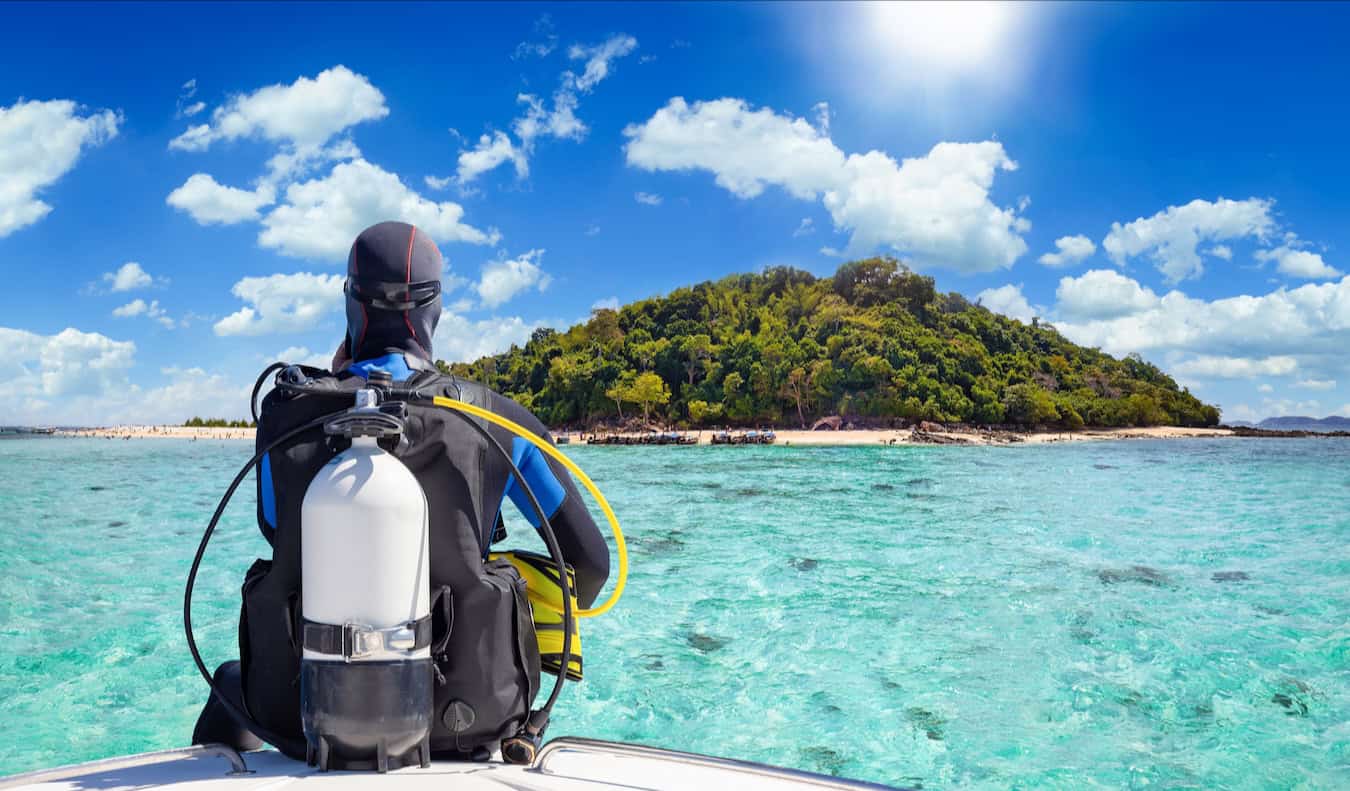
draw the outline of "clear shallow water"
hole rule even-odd
[[[630,536],[633,570],[626,599],[610,616],[584,623],[587,681],[564,692],[550,735],[580,734],[753,759],[896,784],[983,788],[1350,788],[1350,443],[1336,440],[1195,440],[995,448],[569,448],[610,496]],[[248,455],[251,443],[91,440],[0,441],[0,735],[0,774],[185,743],[205,693],[181,638],[181,595],[187,565],[219,492]],[[198,637],[209,665],[234,655],[239,582],[250,561],[266,548],[253,525],[251,496],[240,495],[213,543],[197,590]],[[530,544],[519,519],[511,543]]]

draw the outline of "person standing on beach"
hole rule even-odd
[[[347,331],[328,372],[312,368],[289,368],[318,387],[355,390],[352,379],[368,380],[375,375],[431,393],[443,391],[514,421],[551,443],[546,426],[524,407],[485,386],[440,373],[433,362],[433,340],[441,310],[442,256],[432,240],[409,223],[383,222],[362,231],[351,247],[345,291]],[[245,607],[240,630],[243,662],[228,662],[216,671],[216,685],[267,729],[298,740],[300,732],[299,699],[292,675],[297,669],[292,618],[285,615],[298,595],[298,570],[288,568],[298,554],[300,504],[313,473],[298,458],[311,456],[310,465],[322,463],[321,453],[298,440],[263,457],[258,472],[258,526],[273,549],[273,560],[256,563],[244,582]],[[489,642],[475,637],[475,607],[485,603],[482,581],[470,567],[486,559],[491,545],[506,536],[500,512],[508,499],[536,529],[541,526],[536,511],[508,465],[480,436],[439,433],[428,417],[409,417],[408,446],[398,454],[416,471],[429,507],[432,584],[453,588],[454,628],[465,645]],[[566,469],[529,443],[515,438],[505,445],[553,529],[565,560],[574,569],[577,604],[591,607],[609,575],[609,548]],[[193,743],[222,742],[247,749],[259,746],[257,740],[212,698],[198,721]],[[265,397],[258,421],[257,445],[261,449],[292,426],[306,406],[277,388]],[[478,713],[479,726],[492,728],[490,701]],[[439,746],[433,729],[432,752],[467,748]],[[289,755],[297,748],[277,743]]]

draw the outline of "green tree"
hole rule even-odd
[[[1028,384],[1019,384],[1008,387],[1005,392],[1003,404],[1006,418],[1013,422],[1026,425],[1035,425],[1057,421],[1060,416],[1049,393],[1039,386]]]
[[[643,371],[650,371],[658,357],[668,349],[670,341],[664,337],[656,340],[636,344],[633,348],[633,355],[638,361]]]
[[[784,394],[793,399],[802,429],[806,427],[806,420],[804,412],[804,402],[810,397],[811,389],[811,377],[803,366],[799,366],[792,369],[788,374],[784,383]]]
[[[621,380],[606,390],[606,397],[612,399],[615,403],[619,418],[623,419],[622,403],[627,402],[633,402],[632,393],[632,382],[628,380]]]
[[[690,419],[695,425],[702,425],[708,422],[714,421],[721,417],[723,410],[722,403],[711,403],[697,398],[688,403],[688,411]]]
[[[680,349],[685,357],[685,366],[688,376],[687,384],[692,388],[696,373],[701,372],[714,353],[714,346],[709,335],[700,333],[686,337],[680,342]]]
[[[1060,416],[1061,422],[1065,428],[1071,431],[1076,431],[1084,427],[1084,420],[1076,410],[1070,406],[1063,406],[1058,408]]]
[[[644,421],[649,419],[651,406],[656,405],[664,405],[669,402],[671,395],[670,389],[661,377],[653,373],[648,372],[640,375],[636,378],[628,392],[628,399],[642,406]]]

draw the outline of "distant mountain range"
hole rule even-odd
[[[1323,432],[1350,431],[1350,418],[1338,416],[1331,416],[1319,419],[1305,416],[1284,416],[1264,419],[1258,423],[1247,421],[1227,421],[1230,426],[1244,426],[1271,430]]]

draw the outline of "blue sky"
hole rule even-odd
[[[570,325],[597,304],[621,303],[730,273],[786,264],[828,275],[844,258],[889,252],[953,289],[1018,318],[1043,317],[1075,341],[1152,359],[1236,420],[1279,414],[1350,414],[1350,261],[1347,81],[1350,7],[1331,5],[864,5],[234,4],[4,5],[0,70],[0,339],[12,358],[2,422],[178,421],[191,414],[242,416],[255,373],[275,357],[326,361],[341,338],[340,279],[352,235],[380,219],[409,219],[437,240],[450,266],[437,354],[452,360],[501,350],[541,325]]]

